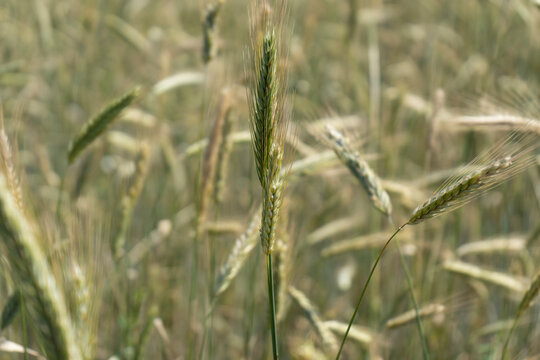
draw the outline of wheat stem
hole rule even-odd
[[[371,269],[365,284],[363,288],[360,296],[357,302],[352,316],[348,324],[347,329],[344,335],[339,348],[336,358],[336,360],[340,358],[344,345],[350,331],[352,324],[353,324],[359,309],[361,303],[374,272],[384,252],[389,244],[392,240],[407,224],[403,224],[394,232],[382,248]]]
[[[279,359],[278,341],[277,328],[277,323],[275,302],[274,287],[273,270],[272,257],[272,253],[268,253],[266,256],[267,262],[267,277],[269,297],[268,296],[270,311],[271,332],[272,340],[273,358],[275,360]]]

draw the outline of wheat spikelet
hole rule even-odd
[[[495,183],[494,181],[512,165],[512,157],[507,157],[496,161],[480,170],[476,171],[471,174],[464,177],[459,181],[444,189],[437,193],[423,204],[414,210],[408,222],[410,224],[417,224],[427,219],[435,217],[445,212],[448,212],[463,204],[466,198],[476,191]]]
[[[354,229],[359,227],[357,215],[352,217],[342,218],[335,220],[329,222],[323,225],[312,232],[307,236],[307,243],[310,245],[314,245],[339,233]]]
[[[4,124],[3,112],[0,105],[0,156],[2,160],[2,170],[6,177],[7,182],[11,193],[17,204],[20,210],[24,212],[22,193],[19,180],[15,170],[13,158],[13,154],[11,148],[9,140],[5,131]]]
[[[386,242],[388,238],[391,234],[383,232],[360,236],[350,239],[342,240],[331,244],[321,250],[321,255],[325,257],[331,256],[344,253],[371,248],[376,248],[382,245]]]
[[[108,144],[130,155],[137,155],[140,149],[139,142],[133,137],[121,131],[109,131],[106,137]]]
[[[203,20],[202,24],[203,28],[203,38],[202,57],[205,64],[212,60],[215,56],[217,52],[217,48],[215,45],[215,39],[217,31],[217,18],[225,0],[218,0],[214,2],[207,5],[204,10]]]
[[[249,225],[243,234],[237,238],[225,264],[221,268],[215,284],[215,299],[217,297],[227,290],[233,280],[239,272],[247,259],[248,256],[256,244],[257,227],[260,222],[260,211],[257,211],[250,221]]]
[[[285,73],[284,68],[280,62],[286,60],[281,49],[284,47],[282,34],[285,15],[285,1],[281,1],[280,13],[272,16],[264,5],[260,18],[253,16],[251,31],[252,46],[250,53],[252,57],[248,74],[251,81],[250,91],[248,95],[249,113],[249,123],[252,140],[252,147],[255,159],[256,169],[262,192],[262,211],[260,237],[262,248],[266,256],[266,267],[273,356],[275,360],[279,359],[279,352],[273,272],[272,252],[274,248],[276,228],[280,213],[285,184],[285,176],[281,175],[285,138],[286,140],[288,115],[285,105]],[[263,5],[257,1],[254,5]]]
[[[303,360],[328,360],[329,358],[324,352],[320,350],[315,346],[311,340],[309,341],[292,347],[292,355],[294,359]]]
[[[386,323],[386,328],[390,329],[400,327],[410,323],[416,320],[417,313],[415,309],[412,309],[404,313],[396,316],[390,319]],[[443,312],[446,310],[445,306],[441,304],[435,303],[433,304],[429,304],[418,309],[418,316],[423,318],[425,317],[434,316]]]
[[[72,261],[72,265],[69,274],[69,282],[72,292],[73,322],[76,328],[78,341],[84,359],[93,359],[95,329],[92,325],[92,320],[93,313],[91,296],[96,294],[91,294],[87,276],[84,270],[76,261]]]
[[[365,328],[359,326],[353,325],[350,330],[349,334],[350,338],[354,340],[364,347],[368,347],[371,346],[375,339],[375,334],[371,331]],[[347,329],[347,325],[348,324],[333,320],[324,321],[325,326],[335,333],[342,336],[344,335]]]
[[[142,190],[150,167],[150,146],[146,143],[142,143],[140,146],[139,154],[136,161],[136,168],[131,185],[129,187],[126,194],[122,199],[121,206],[122,207],[120,225],[119,230],[114,243],[115,256],[118,258],[124,255],[125,238],[130,225],[134,208]]]
[[[196,72],[181,72],[169,76],[161,80],[155,84],[152,88],[152,94],[157,95],[161,95],[168,92],[176,89],[183,86],[190,85],[199,84],[203,82],[206,76],[202,73]]]
[[[129,106],[139,95],[140,91],[139,87],[134,89],[111,103],[107,106],[97,115],[86,123],[72,141],[68,150],[68,161],[70,164],[74,162],[79,154],[91,143],[104,132],[109,125],[115,120],[122,110]]]
[[[223,138],[218,154],[217,168],[214,195],[214,201],[220,204],[223,200],[223,195],[225,187],[228,169],[229,165],[229,161],[233,146],[233,140],[231,137],[231,133],[237,121],[237,117],[229,114],[226,117],[223,129]]]
[[[462,256],[476,254],[487,254],[497,252],[518,252],[525,249],[526,239],[520,235],[507,238],[497,238],[467,243],[457,248],[455,253],[459,256]]]
[[[284,186],[283,181],[280,176],[273,171],[269,171],[267,182],[268,186],[265,190],[263,199],[262,218],[262,224],[260,232],[263,249],[266,254],[272,253],[274,248],[276,227],[279,219],[279,216],[282,203],[282,193]],[[271,162],[281,164],[282,159],[281,150],[274,148],[273,154]],[[279,170],[279,168],[273,168],[273,170]]]
[[[85,208],[75,208],[63,215],[61,223],[49,218],[42,218],[39,226],[42,230],[45,246],[50,249],[49,260],[54,275],[62,286],[62,290],[83,359],[87,360],[94,359],[97,339],[103,281],[104,268],[108,265],[108,259],[101,250],[103,239],[108,238],[108,226],[101,219],[105,218],[101,213],[95,212],[95,206],[92,202]],[[64,239],[59,242],[60,237]]]
[[[392,205],[389,196],[383,187],[380,179],[363,159],[362,159],[349,148],[347,139],[338,131],[329,125],[326,125],[326,135],[332,143],[332,146],[339,159],[348,167],[351,172],[359,181],[368,195],[374,207],[390,218],[392,211]]]
[[[261,241],[264,252],[269,255],[273,250],[275,238],[275,227],[279,216],[284,186],[284,182],[280,173],[283,159],[283,148],[286,135],[284,85],[280,75],[281,69],[278,65],[281,53],[280,48],[281,37],[279,27],[270,24],[270,19],[263,15],[262,29],[252,28],[253,46],[253,71],[255,75],[249,96],[250,112],[250,127],[257,174],[263,191],[263,208],[261,232]]]
[[[540,135],[540,121],[536,119],[532,118],[508,114],[496,114],[492,115],[461,116],[444,118],[443,124],[448,125],[449,129],[467,130],[472,129],[483,129],[491,131],[498,130],[511,130],[533,132]]]
[[[225,89],[221,95],[221,100],[218,111],[205,153],[202,167],[201,186],[201,197],[199,207],[199,223],[202,224],[206,218],[206,212],[208,207],[208,203],[213,193],[215,187],[216,175],[219,157],[219,151],[223,142],[223,132],[227,116],[231,108],[232,102],[231,92],[230,89]]]
[[[322,321],[318,312],[314,305],[309,300],[304,293],[292,286],[289,286],[289,293],[296,303],[300,306],[320,337],[326,349],[332,352],[337,351],[338,347],[337,340],[334,335],[327,326],[325,322]]]
[[[351,251],[357,251],[372,248],[376,248],[381,246],[385,244],[391,234],[387,232],[380,232],[371,234],[364,235],[348,239],[338,241],[331,244],[321,250],[321,255],[324,257],[332,256],[350,252]],[[403,239],[408,241],[411,237]]]
[[[234,221],[227,220],[223,221],[206,222],[203,229],[209,233],[217,234],[221,234],[228,233],[237,234],[241,233],[244,229],[243,224]]]
[[[500,286],[519,293],[525,292],[526,288],[526,284],[522,281],[510,275],[500,272],[487,270],[472,264],[460,261],[447,261],[442,265],[445,270],[453,272]]]
[[[43,252],[35,236],[31,225],[20,211],[16,203],[10,194],[4,176],[0,174],[0,232],[2,236],[2,244],[12,270],[12,275],[22,293],[26,304],[29,304],[47,356],[52,359],[67,360],[81,360],[82,356],[76,341],[76,334],[66,308],[65,300]]]
[[[508,139],[497,145],[462,169],[455,177],[451,178],[443,184],[442,188],[423,204],[414,210],[407,223],[412,225],[454,210],[460,207],[481,195],[488,190],[521,172],[534,162],[534,153],[538,146],[537,137],[528,133],[524,135],[513,133]]]
[[[119,121],[134,124],[143,128],[150,129],[155,127],[158,120],[154,115],[148,113],[136,108],[128,108],[120,115]]]
[[[143,53],[151,54],[151,45],[144,35],[140,33],[137,29],[122,19],[116,16],[108,13],[105,17],[105,24],[115,31],[116,31],[118,35],[124,39],[129,43],[135,48]]]

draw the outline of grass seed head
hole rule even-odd
[[[121,111],[133,103],[138,98],[140,91],[138,87],[127,93],[121,97],[115,100],[108,105],[97,115],[86,123],[80,131],[75,137],[71,143],[67,154],[69,164],[73,163],[81,152],[106,130],[109,125],[117,118]]]

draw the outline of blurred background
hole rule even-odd
[[[249,227],[262,202],[250,144],[246,95],[250,21],[249,8],[262,9],[249,1],[141,0],[2,0],[0,4],[0,99],[6,132],[15,151],[15,161],[28,211],[42,229],[53,226],[59,190],[64,192],[63,221],[56,239],[44,248],[54,261],[55,242],[66,238],[75,244],[64,256],[74,256],[93,274],[89,291],[96,304],[96,359],[262,359],[271,358],[264,259],[258,240],[257,225]],[[339,161],[324,140],[324,125],[330,123],[346,135],[354,149],[381,178],[393,204],[392,222],[398,226],[455,170],[508,134],[508,125],[476,127],[454,121],[465,115],[509,114],[538,119],[540,72],[540,3],[536,0],[383,1],[379,0],[290,0],[283,45],[289,56],[283,60],[292,115],[285,162],[291,165],[279,228],[278,293],[280,346],[283,359],[333,359],[373,261],[394,227],[373,206],[359,183]],[[540,169],[537,162],[518,176],[460,210],[406,230],[398,236],[412,277],[414,292],[423,313],[424,336],[432,359],[489,359],[499,356],[521,299],[539,267]],[[347,343],[343,359],[421,359],[421,339],[415,323],[407,283],[395,246],[390,247],[375,274]],[[84,123],[110,102],[140,84],[143,93],[97,141],[68,166],[67,148]],[[509,344],[509,358],[540,359],[538,307],[534,306],[521,317]],[[20,344],[27,332],[17,320],[1,335]],[[0,305],[5,303],[14,286],[6,275],[0,281]],[[209,143],[219,147],[217,164],[204,167]],[[479,250],[463,246],[477,241],[492,241]],[[28,345],[39,350],[39,343],[28,330]],[[226,281],[223,274],[230,274],[231,261],[240,271]],[[220,131],[221,143],[213,144],[212,131]],[[23,358],[11,353],[1,353],[0,358]]]

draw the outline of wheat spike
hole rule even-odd
[[[203,28],[203,38],[202,57],[205,64],[212,60],[215,56],[217,52],[217,48],[214,41],[216,36],[217,30],[217,18],[223,5],[226,0],[218,0],[213,3],[207,4],[204,11],[202,26]]]
[[[225,264],[222,267],[217,278],[215,288],[215,299],[217,297],[227,290],[233,280],[239,272],[247,259],[248,256],[256,244],[257,227],[260,222],[260,211],[257,211],[250,221],[248,226],[244,233],[237,238]]]
[[[124,256],[126,236],[132,221],[132,214],[137,201],[142,191],[150,166],[150,154],[151,156],[150,146],[146,143],[142,143],[140,146],[139,153],[137,157],[135,174],[133,176],[132,182],[122,199],[121,206],[121,215],[120,226],[114,242],[114,246],[115,256],[118,258]]]
[[[279,216],[284,186],[284,182],[280,173],[283,159],[283,149],[286,132],[286,127],[284,115],[284,85],[279,74],[280,68],[278,67],[280,34],[276,28],[268,24],[265,19],[263,34],[255,28],[253,36],[255,41],[253,45],[254,53],[253,63],[255,78],[249,95],[250,113],[250,126],[257,173],[263,191],[263,208],[261,232],[261,241],[264,252],[269,255],[273,250],[275,239],[275,227]]]
[[[476,265],[460,261],[447,261],[442,265],[445,270],[449,271],[494,284],[518,293],[523,293],[526,289],[526,284],[522,281],[514,277],[504,273],[484,269]]]
[[[462,256],[476,254],[487,254],[499,252],[505,253],[518,252],[524,250],[526,245],[526,238],[522,236],[514,236],[506,238],[497,238],[467,243],[458,247],[456,251],[457,256]]]
[[[327,124],[326,129],[326,134],[331,143],[334,150],[339,159],[348,167],[351,172],[360,182],[371,200],[374,207],[380,211],[388,217],[390,217],[392,212],[392,205],[388,194],[383,187],[380,179],[364,160],[351,150],[348,144],[348,140],[341,133],[331,126]]]
[[[124,109],[136,100],[140,92],[140,88],[137,87],[111,103],[102,110],[94,117],[86,123],[72,141],[68,150],[68,161],[70,164],[74,162],[80,153],[91,143],[104,132],[107,128],[117,117],[121,112]]]
[[[512,164],[512,157],[506,157],[495,161],[491,164],[464,177],[461,180],[438,192],[423,204],[414,210],[408,222],[410,224],[417,224],[427,219],[435,217],[445,212],[448,212],[463,204],[466,199],[476,191],[494,184],[497,179],[499,179]]]
[[[4,176],[0,174],[0,231],[4,253],[7,257],[12,271],[11,275],[21,290],[26,303],[30,305],[38,331],[41,336],[46,354],[50,359],[69,360],[79,360],[83,358],[77,343],[74,329],[66,307],[66,302],[37,239],[30,224],[20,211],[10,192]]]
[[[1,105],[0,108],[0,156],[2,160],[2,170],[6,177],[7,182],[11,193],[17,204],[20,210],[24,212],[23,200],[22,193],[19,180],[15,168],[13,158],[13,154],[11,148],[9,140],[5,131],[3,113]]]
[[[369,347],[374,342],[375,338],[375,334],[371,331],[365,328],[359,326],[353,325],[350,330],[349,336],[361,345],[365,347]],[[340,335],[344,335],[347,329],[347,325],[348,324],[333,320],[329,320],[324,322],[327,328]]]
[[[292,286],[289,286],[289,293],[296,303],[301,307],[304,312],[306,316],[314,327],[323,342],[324,346],[331,352],[336,352],[338,347],[337,340],[326,324],[326,323],[322,321],[318,312],[314,305],[311,302],[304,293]]]
[[[535,152],[539,145],[538,139],[534,131],[512,132],[505,140],[497,144],[458,171],[456,175],[447,180],[435,194],[412,212],[407,224],[414,225],[426,220],[454,210],[458,208],[519,173],[534,163]]]
[[[416,309],[412,309],[404,313],[396,316],[390,319],[386,323],[386,328],[390,329],[400,327],[415,321],[416,317]],[[442,313],[446,310],[445,306],[441,304],[435,303],[433,304],[429,304],[419,309],[418,314],[421,317],[427,317]]]
[[[218,111],[205,153],[203,164],[201,186],[201,197],[200,202],[199,217],[198,221],[202,224],[206,219],[206,212],[208,207],[208,203],[212,196],[216,180],[216,173],[218,165],[219,155],[219,151],[223,142],[223,138],[225,123],[232,104],[232,95],[230,89],[225,89],[221,95],[221,100]]]

